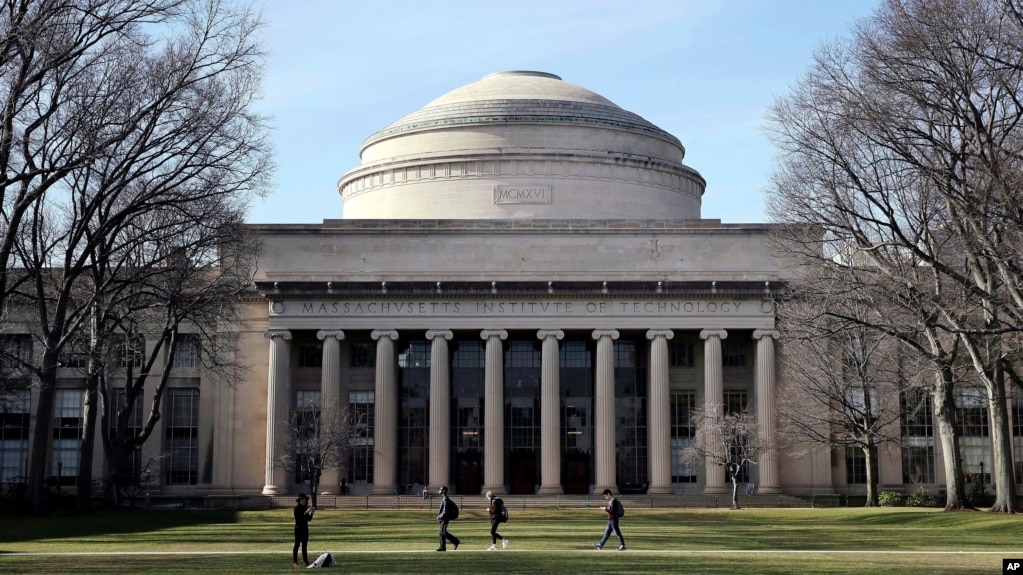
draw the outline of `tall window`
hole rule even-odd
[[[736,414],[745,413],[748,409],[749,399],[747,390],[727,390],[723,391],[724,409],[725,414]],[[749,467],[748,463],[743,463],[738,472],[737,477],[737,482],[749,482]],[[725,478],[726,482],[731,482],[727,469],[725,471]],[[738,455],[737,451],[733,451],[733,460],[737,459]]]
[[[32,356],[32,341],[29,335],[17,334],[19,335],[8,335],[0,336],[0,371],[7,372],[19,369],[26,365],[31,364]]]
[[[375,400],[375,391],[351,391],[349,395],[349,413],[352,421],[356,426],[355,433],[349,453],[348,468],[348,479],[350,483],[373,483],[374,432],[375,428],[374,414]]]
[[[645,345],[639,344],[634,340],[622,339],[614,347],[615,406],[617,471],[618,482],[639,485],[647,483],[649,470],[647,444],[647,375]]]
[[[143,364],[145,349],[145,339],[142,335],[129,336],[122,334],[114,339],[114,365],[122,369],[133,368],[137,368]]]
[[[200,340],[198,334],[179,334],[175,342],[175,354],[173,367],[182,368],[194,368],[200,366]]]
[[[351,367],[370,368],[375,367],[376,348],[375,344],[367,343],[353,343],[351,346],[352,351],[351,362]]]
[[[559,349],[559,377],[561,385],[562,433],[562,483],[566,493],[580,494],[589,493],[590,480],[593,475],[593,380],[592,353],[585,341],[566,341]]]
[[[430,343],[426,341],[413,341],[398,356],[400,384],[400,418],[398,426],[398,484],[425,484],[429,477],[428,456],[429,424],[428,410],[430,369]]]
[[[867,484],[867,479],[866,458],[861,448],[850,446],[846,446],[846,458],[847,484]]]
[[[85,393],[84,389],[58,389],[55,393],[55,416],[53,422],[53,444],[51,462],[51,474],[54,478],[59,476],[62,484],[74,484],[74,479],[78,472],[83,424],[84,401]]]
[[[30,404],[30,391],[26,389],[14,389],[4,394],[0,399],[0,484],[12,481],[24,481],[27,475],[28,444],[29,432]]]
[[[122,464],[118,472],[118,484],[123,485],[136,485],[140,483],[141,469],[141,450],[137,446]],[[136,436],[140,433],[142,426],[142,402],[143,398],[140,393],[134,400],[131,412],[128,419],[126,432],[130,438]],[[126,401],[126,388],[114,388],[110,396],[111,404],[108,408],[109,418],[108,424],[112,433],[117,429],[117,418],[116,413]]]
[[[691,368],[695,366],[694,357],[694,343],[685,341],[670,341],[668,346],[670,367]]]
[[[323,353],[323,345],[321,341],[314,343],[302,343],[298,345],[298,359],[299,367],[304,367],[315,368],[322,367]]]
[[[922,391],[910,391],[902,394],[900,398],[901,404],[901,412],[902,436],[907,437],[933,437],[933,413],[931,397],[929,393]]]
[[[732,342],[725,340],[722,344],[722,355],[723,367],[746,367],[746,357],[747,345],[743,343]]]
[[[1012,433],[1014,437],[1023,437],[1023,397],[1013,397],[1011,402],[1012,408],[1012,417],[1011,421],[1012,425]]]
[[[293,419],[294,427],[302,431],[304,437],[311,437],[316,432],[321,408],[321,392],[317,390],[302,390],[296,392],[295,415]],[[309,481],[311,477],[311,472],[308,465],[305,453],[295,453],[295,460],[297,464],[295,468],[295,483],[303,483]]]
[[[198,460],[198,430],[199,388],[169,388],[167,392],[165,412],[165,448],[169,456],[164,462],[164,480],[167,485],[184,484],[193,485],[197,483]]]
[[[971,387],[957,389],[957,399],[956,421],[963,437],[989,437],[989,430],[987,400],[984,389]]]
[[[934,483],[934,446],[916,446],[908,445],[902,447],[903,463],[903,483],[908,484],[915,484]]]
[[[696,396],[695,391],[686,390],[671,392],[671,451],[672,481],[676,483],[697,483],[697,469],[695,464],[686,460],[684,456],[684,450],[692,446],[695,439],[695,430],[691,421],[692,414],[696,407]]]

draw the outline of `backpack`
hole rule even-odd
[[[493,503],[497,511],[497,518],[499,523],[503,523],[508,521],[509,516],[507,508],[501,498],[495,498]]]
[[[324,568],[335,567],[337,564],[332,554],[328,552],[325,552],[318,557],[313,563],[308,566],[308,568]]]
[[[613,509],[614,517],[619,518],[624,517],[625,513],[624,507],[618,499],[614,499]]]
[[[447,499],[445,510],[445,519],[450,521],[458,518],[459,514],[459,508],[452,499],[448,498]]]

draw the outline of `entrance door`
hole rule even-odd
[[[536,460],[536,450],[512,449],[509,458],[510,472],[510,483],[509,488],[511,494],[534,494],[538,483]]]
[[[564,467],[562,475],[563,481],[563,489],[566,494],[588,494],[590,482],[589,471],[590,457],[589,453],[574,450],[565,453],[563,458],[564,462]]]
[[[481,454],[477,451],[471,451],[467,452],[459,452],[456,456],[456,488],[458,494],[480,494],[482,487],[482,473]]]

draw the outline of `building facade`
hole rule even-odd
[[[217,385],[198,372],[201,342],[186,342],[158,431],[140,456],[155,462],[151,488],[165,494],[285,494],[300,488],[300,477],[278,465],[287,419],[297,411],[327,406],[357,414],[365,430],[341,467],[320,479],[324,493],[382,494],[407,493],[448,484],[455,493],[588,494],[606,488],[654,493],[721,493],[727,489],[724,469],[687,463],[681,451],[693,442],[690,412],[709,403],[755,413],[766,441],[779,447],[742,475],[762,493],[833,493],[859,490],[856,454],[792,457],[775,439],[778,340],[773,301],[786,279],[767,246],[768,224],[725,224],[701,216],[705,180],[683,162],[685,149],[677,138],[591,91],[542,72],[503,72],[451,91],[367,138],[361,150],[362,162],[338,181],[344,217],[315,224],[251,225],[263,242],[253,294],[236,329],[238,362],[248,368],[237,386]],[[915,425],[908,448],[882,453],[881,486],[941,483],[941,464],[931,425]],[[70,370],[61,381],[53,447],[55,476],[69,476],[81,418],[81,390]],[[31,393],[4,414],[3,467],[5,477],[15,477],[28,450]]]

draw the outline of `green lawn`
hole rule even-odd
[[[667,510],[631,509],[621,523],[629,548],[625,553],[614,552],[617,542],[598,552],[590,546],[604,531],[603,513],[592,509],[512,510],[512,520],[500,529],[511,541],[510,549],[489,553],[489,527],[483,512],[465,510],[450,530],[464,540],[458,551],[436,553],[436,524],[430,511],[352,511],[321,509],[311,527],[310,556],[331,550],[342,567],[338,572],[397,574],[519,573],[586,574],[618,573],[825,574],[982,574],[1001,573],[1002,558],[1023,558],[1023,517],[974,512],[944,513],[933,509],[841,509]],[[0,573],[215,573],[290,573],[291,526],[290,509],[267,511],[153,511],[39,518],[0,516]]]

